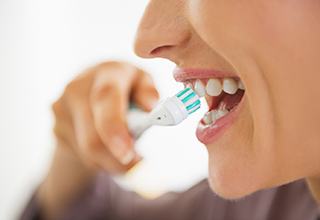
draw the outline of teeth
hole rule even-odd
[[[217,120],[222,117],[229,113],[229,111],[225,109],[221,110],[222,109],[219,109],[216,114],[216,116],[215,114],[216,120]]]
[[[201,81],[200,80],[196,80],[195,84],[194,89],[198,96],[201,97],[205,96],[206,93],[205,88]]]
[[[213,124],[212,116],[211,112],[207,112],[203,118],[204,123],[207,125],[211,124],[212,122]]]
[[[204,115],[203,120],[205,124],[206,125],[215,124],[216,121],[229,113],[229,111],[225,109],[219,109],[217,110],[213,110],[209,112],[208,112]]]
[[[245,88],[241,80],[239,80],[238,83],[238,88],[242,90],[245,90]]]
[[[245,90],[245,88],[241,80],[236,80],[232,78],[225,78],[221,80],[216,78],[213,78],[208,80],[206,85],[200,80],[199,79],[194,82],[189,82],[184,85],[194,90],[197,94],[199,97],[203,97],[207,94],[210,96],[219,96],[222,92],[223,91],[228,94],[232,95],[236,93],[238,89]]]
[[[189,83],[187,83],[186,86],[192,88],[194,87],[194,90],[200,98],[207,94],[210,96],[219,96],[222,92],[223,91],[228,94],[232,95],[236,93],[238,89],[245,90],[245,88],[241,80],[236,80],[232,78],[225,78],[221,80],[221,79],[214,78],[212,79],[208,79],[207,83],[205,86],[202,81],[198,79],[193,83],[195,84]],[[229,111],[223,103],[224,102],[221,102],[217,109],[211,111],[206,113],[203,118],[203,123],[206,125],[210,125],[215,124],[217,120],[225,116],[229,113]]]
[[[207,84],[206,89],[207,94],[210,96],[219,96],[221,94],[222,90],[222,85],[219,79],[210,79]]]
[[[211,110],[211,118],[213,125],[215,123],[218,118],[217,117],[217,113],[218,111],[217,110],[213,110],[212,112]]]
[[[226,78],[224,79],[223,80],[223,91],[229,94],[234,94],[236,93],[238,89],[238,85],[236,81],[234,79],[230,78]]]

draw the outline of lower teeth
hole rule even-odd
[[[218,110],[213,110],[209,112],[207,112],[203,118],[203,121],[206,125],[215,124],[216,121],[229,113],[230,112],[226,109],[216,109]]]
[[[227,95],[229,94],[224,95],[220,101],[219,105],[217,106],[215,110],[212,110],[206,113],[203,118],[203,122],[206,126],[207,125],[215,124],[217,120],[225,116],[234,108],[239,104],[244,94],[244,91],[238,91],[236,94],[232,95]]]

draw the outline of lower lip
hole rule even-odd
[[[244,102],[245,96],[244,94],[239,104],[236,106],[226,115],[217,120],[214,124],[209,125],[205,125],[202,120],[199,122],[198,127],[196,133],[197,139],[198,137],[199,141],[206,145],[214,143],[217,139],[219,139],[236,120],[239,115],[240,111],[242,108]]]

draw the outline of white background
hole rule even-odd
[[[53,120],[50,110],[50,105],[61,93],[66,83],[82,70],[101,61],[112,58],[124,59],[135,63],[151,72],[163,98],[170,95],[183,88],[173,80],[171,73],[174,67],[172,63],[162,60],[145,60],[137,58],[132,51],[135,29],[146,5],[147,0],[8,0],[0,0],[0,99],[1,103],[0,114],[0,219],[6,220],[15,219],[25,204],[27,199],[46,173],[54,147],[51,131]],[[133,189],[150,194],[157,194],[167,190],[182,190],[206,176],[207,160],[205,149],[196,139],[194,133],[197,122],[203,114],[203,110],[179,126],[170,128],[154,128],[148,131],[136,145],[146,159],[137,170],[128,177],[126,181]]]

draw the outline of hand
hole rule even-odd
[[[63,146],[70,149],[87,166],[105,170],[111,173],[121,173],[126,171],[136,164],[141,158],[134,149],[134,142],[127,128],[126,119],[127,112],[130,101],[132,101],[145,111],[150,111],[158,99],[158,94],[150,76],[140,69],[127,63],[115,62],[106,62],[88,70],[68,84],[62,96],[53,105],[53,109],[55,117],[55,126],[54,130],[59,146]]]

